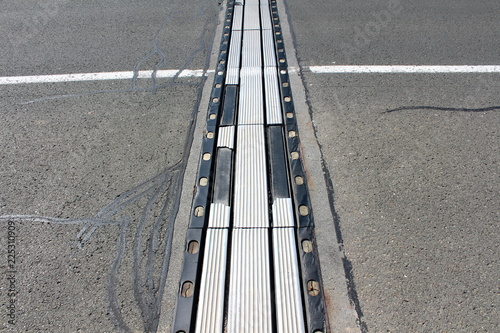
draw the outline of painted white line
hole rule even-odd
[[[89,81],[112,80],[123,80],[132,79],[135,73],[131,71],[125,71],[123,72],[113,72],[91,73],[60,74],[56,75],[24,76],[0,77],[0,85],[19,84],[42,83],[72,82]],[[155,78],[170,78],[175,76],[180,71],[176,69],[170,70],[160,70],[156,71]],[[189,77],[200,77],[204,75],[203,70],[199,69],[197,70],[183,70],[178,76],[182,78]],[[151,78],[153,74],[153,70],[149,70],[145,71],[139,71],[137,78],[142,79],[146,79]],[[214,72],[213,70],[209,70],[208,73]]]
[[[309,66],[308,69],[313,73],[323,74],[346,73],[500,73],[500,66],[496,65],[474,65],[452,66],[437,66],[415,65],[397,65],[379,66],[375,65],[371,66],[344,66],[339,65],[335,66]]]

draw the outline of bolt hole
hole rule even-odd
[[[216,98],[213,98],[212,102],[214,103],[218,103],[219,102],[219,98],[215,97]]]
[[[181,296],[184,297],[191,297],[193,294],[193,283],[189,281],[187,281],[183,283],[181,290]]]
[[[198,253],[199,249],[199,242],[195,240],[193,240],[188,243],[188,248],[187,250],[189,254],[194,254]]]

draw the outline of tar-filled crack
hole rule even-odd
[[[479,108],[463,108],[457,107],[459,108],[450,107],[428,106],[405,106],[397,108],[387,110],[382,113],[387,113],[394,112],[410,110],[432,110],[439,111],[462,112],[481,112],[496,111],[500,110],[500,106],[495,106]]]
[[[116,252],[110,268],[106,293],[111,316],[118,330],[125,332],[134,331],[123,314],[121,304],[127,299],[120,299],[119,282],[125,272],[120,271],[127,249],[131,250],[132,266],[133,293],[136,305],[140,311],[145,332],[156,332],[158,328],[161,304],[170,262],[171,245],[176,217],[178,212],[184,175],[193,139],[197,113],[199,108],[206,75],[203,75],[195,85],[197,89],[197,97],[190,115],[182,157],[179,161],[166,168],[162,172],[119,195],[111,202],[92,217],[78,218],[62,218],[26,215],[8,215],[0,216],[0,221],[19,220],[31,222],[75,225],[82,225],[80,232],[76,235],[78,248],[82,248],[100,227],[113,225],[119,227]],[[71,95],[48,96],[31,102],[53,99],[108,93],[121,93],[139,91],[147,91],[154,93],[163,88],[183,84],[176,81],[178,74],[165,84],[159,85],[156,80],[156,71],[167,65],[167,56],[160,46],[159,35],[167,28],[173,17],[186,16],[186,12],[176,12],[165,20],[154,36],[152,50],[136,64],[130,90],[103,90]],[[204,0],[199,6],[191,11],[187,20],[202,19],[204,23],[197,41],[197,46],[187,57],[181,70],[188,68],[197,56],[204,55],[204,74],[209,70],[211,51],[218,18],[218,5],[208,0]],[[151,77],[151,85],[147,88],[137,88],[136,81],[141,64],[155,56],[159,57]],[[126,209],[131,209],[135,205],[140,205],[145,202],[136,218],[126,213]],[[133,243],[127,242],[127,237],[131,237],[133,232]]]
[[[351,261],[347,257],[344,250],[344,244],[342,235],[340,218],[336,211],[335,204],[335,192],[330,172],[324,156],[323,147],[320,143],[317,133],[317,127],[314,121],[314,110],[311,102],[309,89],[304,75],[300,57],[298,53],[297,42],[296,36],[294,30],[291,12],[288,7],[288,2],[284,0],[284,4],[288,19],[288,24],[290,28],[291,37],[294,48],[296,58],[298,59],[299,69],[299,75],[303,83],[308,111],[310,117],[312,121],[313,132],[320,151],[322,169],[327,190],[330,209],[333,217],[333,223],[335,230],[340,253],[341,253],[345,277],[346,277],[348,297],[356,312],[357,316],[357,322],[362,333],[368,332],[367,324],[363,320],[363,314],[357,293]]]

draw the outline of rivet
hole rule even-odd
[[[218,103],[219,102],[219,98],[216,97],[212,99],[213,104],[214,103]]]
[[[319,288],[319,284],[318,282],[314,280],[310,280],[309,282],[308,280],[307,286],[308,290],[308,294],[311,296],[315,296],[319,295],[320,291]]]
[[[285,102],[290,102],[291,101],[291,97],[287,96],[284,98]]]
[[[210,160],[211,156],[211,154],[209,153],[204,153],[203,156],[203,160],[207,161]]]
[[[301,244],[302,244],[302,248],[304,252],[309,253],[313,251],[313,246],[311,241],[307,239],[306,239],[304,240],[303,240]]]
[[[209,116],[209,119],[214,120],[212,119],[216,119],[216,114],[215,113],[211,113]]]
[[[202,217],[204,214],[204,207],[202,206],[197,206],[194,211],[194,215],[197,217]]]
[[[296,132],[294,131],[289,131],[288,134],[290,138],[294,138],[296,136]]]
[[[280,59],[279,62],[281,63],[285,63],[285,59]]]
[[[286,70],[280,70],[281,75],[282,74],[286,74],[287,73]]]
[[[286,117],[291,119],[292,118],[294,117],[292,112],[287,112],[286,115]]]
[[[222,84],[218,83],[215,85],[215,88],[221,88],[222,86]]]
[[[191,297],[193,294],[193,283],[189,281],[187,281],[183,283],[181,290],[181,296],[184,297]]]
[[[295,159],[299,159],[299,153],[297,152],[292,152],[291,155],[292,159],[297,160]]]
[[[302,185],[304,184],[304,180],[303,177],[299,176],[297,176],[296,175],[295,180],[296,185]]]
[[[282,86],[285,87],[289,87],[289,83],[287,82],[283,82]]]
[[[302,216],[307,216],[309,214],[309,210],[307,206],[303,205],[302,205],[300,206],[299,207],[299,214]]]
[[[189,254],[194,254],[198,253],[199,249],[199,245],[198,241],[194,240],[193,240],[188,243],[188,248],[187,250]]]
[[[225,73],[222,71],[218,71],[217,73],[218,75],[222,75]]]
[[[208,184],[208,179],[209,178],[203,177],[199,179],[199,185],[202,186],[207,186]]]
[[[208,132],[206,135],[207,138],[209,139],[213,139],[214,137],[214,133],[212,132]]]

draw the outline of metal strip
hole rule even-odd
[[[262,66],[261,41],[261,32],[258,30],[244,30],[243,33],[243,40],[242,47],[241,62],[242,68],[260,67]]]
[[[257,3],[257,5],[252,5],[248,4],[244,6],[244,30],[260,30],[260,19],[259,15],[260,7]]]
[[[233,33],[236,31],[241,31],[243,26],[243,8],[245,8],[241,5],[235,5],[234,7],[233,16],[232,29],[231,29]]]
[[[222,332],[224,320],[224,300],[225,288],[226,264],[228,241],[228,229],[208,229],[205,240],[205,250],[201,280],[200,285],[200,293],[199,298],[195,332],[199,333],[214,332]]]
[[[269,4],[264,3],[261,1],[260,11],[261,13],[261,22],[262,30],[272,30],[272,26],[271,15],[270,11]]]
[[[243,68],[240,73],[241,75],[241,82],[238,113],[238,125],[257,124],[264,124],[264,103],[262,81],[262,69],[258,67],[256,68]]]
[[[229,50],[228,64],[227,69],[226,81],[226,85],[234,84],[234,85],[238,84],[239,78],[240,56],[241,51],[242,35],[242,31],[233,31],[231,35]]]
[[[253,333],[257,332],[268,333],[273,331],[272,323],[270,273],[269,242],[268,229],[234,229],[232,239],[231,265],[230,272],[229,300],[227,324],[227,333]]]
[[[264,62],[264,67],[276,67],[277,65],[276,61],[275,48],[274,39],[274,35],[272,30],[263,30],[262,33],[263,54]]]
[[[292,228],[273,228],[274,275],[275,279],[277,332],[290,333],[305,333],[305,324],[303,316],[300,281],[298,267],[298,263],[294,229]]]
[[[272,208],[273,220],[273,228],[280,227],[293,227],[295,226],[293,209],[292,202],[291,198],[275,198]]]
[[[235,126],[226,126],[222,127],[219,127],[218,140],[217,146],[220,147],[226,147],[232,149],[234,148],[234,138]]]
[[[269,227],[267,177],[265,145],[264,140],[264,128],[260,125],[248,125],[244,126],[238,126],[237,133],[237,143],[235,171],[234,224],[235,228],[242,227],[246,228],[265,227]]]
[[[274,124],[283,124],[282,116],[281,101],[279,91],[277,67],[264,67],[264,79],[266,107],[266,116],[267,124],[271,125]]]

